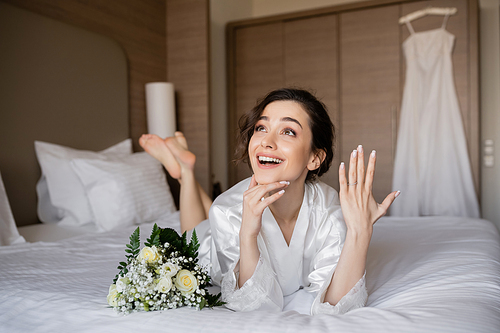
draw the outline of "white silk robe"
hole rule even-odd
[[[258,238],[258,245],[260,252],[260,259],[253,276],[242,286],[237,285],[239,269],[239,233],[242,217],[242,206],[243,192],[248,189],[250,179],[246,179],[219,196],[212,205],[209,218],[210,230],[206,221],[196,228],[198,234],[202,241],[200,252],[200,263],[211,261],[212,266],[211,271],[212,280],[221,286],[222,297],[227,307],[236,311],[249,311],[254,310],[277,311],[295,310],[300,313],[309,314],[327,313],[332,314],[344,313],[350,310],[364,306],[367,299],[364,275],[357,283],[350,292],[346,295],[334,306],[323,302],[325,292],[331,281],[345,240],[346,226],[341,212],[338,194],[333,188],[321,182],[306,183],[304,197],[289,246],[288,246],[278,225],[269,209],[265,209],[262,218],[262,228]]]

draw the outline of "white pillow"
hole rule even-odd
[[[4,186],[2,178],[0,173],[0,246],[15,244],[20,243],[24,243],[25,240],[19,233],[13,217]]]
[[[176,208],[161,164],[146,153],[142,152],[133,154],[119,159],[74,159],[71,164],[84,186],[98,228],[107,231],[119,226],[126,226],[153,221],[166,215],[175,212]]]
[[[113,157],[126,156],[132,154],[132,143],[131,139],[127,139],[101,152],[95,152],[83,150],[79,150],[55,144],[38,141],[35,141],[35,149],[38,160],[42,170],[42,175],[37,185],[38,205],[38,214],[41,221],[48,223],[60,222],[61,225],[72,226],[80,226],[92,222],[94,219],[82,184],[70,165],[70,161],[75,158],[100,159],[108,157]]]

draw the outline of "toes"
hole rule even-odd
[[[175,137],[177,141],[180,145],[183,148],[187,150],[188,148],[187,140],[186,139],[182,132],[178,131],[176,132],[175,133]]]

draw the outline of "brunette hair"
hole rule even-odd
[[[248,152],[248,146],[256,125],[262,114],[266,106],[275,101],[293,101],[300,104],[309,117],[309,124],[312,134],[311,151],[323,150],[326,154],[325,158],[317,170],[308,171],[306,180],[312,180],[322,175],[328,171],[331,165],[334,154],[334,150],[333,145],[335,137],[335,131],[334,126],[328,114],[326,106],[311,93],[305,90],[293,88],[282,88],[270,92],[265,97],[258,101],[254,108],[246,112],[239,120],[239,125],[240,131],[237,138],[236,157],[235,162],[247,162],[251,168]]]

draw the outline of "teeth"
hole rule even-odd
[[[283,162],[282,160],[275,158],[268,157],[264,156],[259,156],[258,158],[260,162],[271,162],[276,163],[278,164]]]

